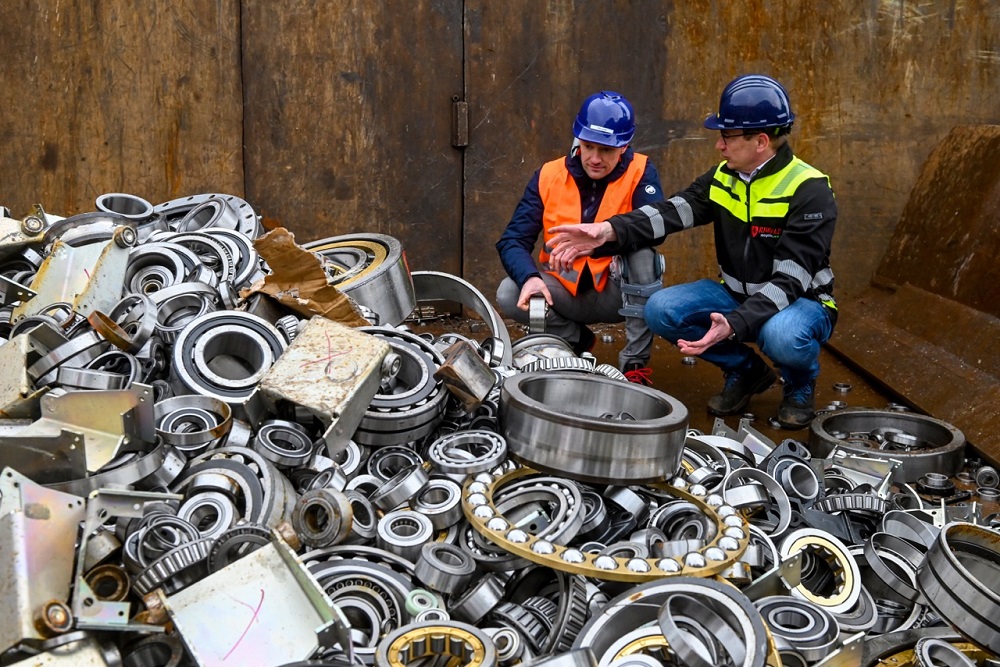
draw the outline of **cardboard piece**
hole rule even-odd
[[[272,297],[293,311],[307,317],[318,315],[351,327],[371,325],[359,312],[350,298],[331,284],[318,256],[295,243],[294,235],[286,229],[279,227],[255,240],[254,246],[272,270],[263,280],[242,291],[241,295],[246,297],[259,292]]]

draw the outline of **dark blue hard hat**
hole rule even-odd
[[[632,106],[624,96],[612,91],[602,91],[588,97],[583,103],[574,122],[573,133],[578,140],[614,147],[622,147],[628,145],[635,133],[635,118]]]
[[[742,129],[790,128],[794,120],[788,95],[784,87],[771,77],[752,74],[737,77],[726,86],[721,94],[718,113],[707,117],[703,123],[706,128],[715,130]]]

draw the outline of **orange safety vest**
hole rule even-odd
[[[549,161],[541,167],[539,178],[539,191],[544,207],[543,220],[544,240],[539,259],[545,271],[558,279],[572,295],[576,296],[580,279],[585,266],[589,267],[597,291],[603,291],[606,284],[612,257],[595,258],[591,257],[580,257],[575,260],[571,270],[559,273],[547,269],[551,250],[550,242],[553,235],[549,230],[557,225],[580,224],[582,202],[579,190],[574,179],[565,166],[565,158]],[[647,156],[635,152],[633,158],[625,173],[618,179],[608,184],[595,218],[595,222],[604,221],[615,215],[632,211],[632,194],[642,178],[647,162]]]

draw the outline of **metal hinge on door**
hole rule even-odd
[[[461,99],[456,95],[452,97],[452,147],[461,148],[468,146],[469,123],[468,118],[468,103]]]

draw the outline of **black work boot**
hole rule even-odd
[[[809,425],[814,416],[815,386],[815,380],[797,388],[786,383],[783,388],[783,399],[777,415],[777,420],[783,428],[793,430],[802,429]]]
[[[742,412],[753,395],[763,392],[775,382],[776,376],[770,367],[758,357],[754,355],[752,365],[746,370],[731,371],[725,375],[725,385],[721,393],[708,400],[707,409],[709,413],[718,416],[727,416]]]
[[[583,353],[592,351],[596,342],[596,336],[590,328],[581,324],[580,327],[580,336],[577,342],[571,344],[574,353],[578,356],[582,355]]]

